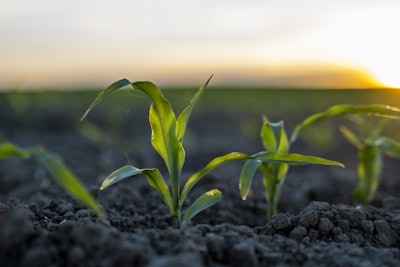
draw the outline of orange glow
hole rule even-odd
[[[61,67],[50,69],[29,69],[16,79],[14,85],[21,88],[53,87],[56,83],[57,87],[101,87],[121,78],[127,78],[131,80],[149,80],[161,85],[175,86],[194,85],[210,75],[214,74],[212,85],[217,86],[228,86],[239,87],[248,86],[306,88],[341,89],[355,89],[387,87],[383,80],[377,81],[366,72],[353,67],[321,63],[307,63],[267,64],[248,62],[240,62],[230,61],[220,62],[211,60],[207,63],[199,64],[197,60],[188,60],[184,62],[166,63],[166,61],[158,62],[147,62],[147,64],[114,64],[111,69],[108,65],[99,64],[95,67],[80,66],[80,68]]]

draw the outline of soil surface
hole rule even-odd
[[[172,229],[170,216],[159,195],[151,189],[144,177],[129,179],[101,192],[97,189],[102,181],[111,171],[128,163],[141,167],[159,167],[164,174],[165,169],[160,159],[151,148],[147,114],[130,115],[129,120],[136,121],[135,125],[124,122],[119,131],[110,138],[112,130],[102,127],[102,118],[94,113],[88,122],[79,123],[79,117],[69,116],[68,111],[40,109],[32,110],[28,120],[21,119],[3,105],[0,120],[3,137],[22,147],[41,145],[62,157],[67,165],[79,176],[108,213],[108,218],[103,220],[66,194],[34,159],[24,160],[13,158],[0,163],[0,266],[69,266],[144,266],[153,267],[176,266],[341,266],[400,266],[400,186],[398,161],[386,159],[382,180],[375,201],[369,206],[358,206],[350,196],[357,183],[356,168],[357,152],[346,144],[338,143],[336,149],[320,154],[300,141],[292,152],[322,156],[343,162],[348,168],[312,166],[291,167],[284,186],[279,209],[282,212],[267,221],[264,191],[260,179],[256,177],[251,194],[245,202],[241,200],[237,184],[242,163],[231,163],[213,171],[196,187],[186,201],[190,204],[199,194],[216,187],[224,193],[221,202],[196,216],[183,230]],[[243,132],[237,124],[239,118],[234,114],[219,114],[203,113],[193,117],[186,142],[187,158],[182,176],[186,178],[203,167],[214,157],[234,151],[253,153],[260,151],[261,146],[257,138],[243,138]],[[100,130],[88,138],[85,123],[96,125]]]

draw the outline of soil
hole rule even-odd
[[[211,173],[196,187],[186,201],[190,204],[200,193],[218,187],[223,193],[223,201],[201,213],[181,230],[171,229],[171,219],[158,194],[151,189],[143,177],[129,179],[99,193],[98,188],[105,176],[113,170],[130,162],[140,167],[159,167],[165,173],[162,162],[151,148],[149,131],[145,114],[131,115],[128,119],[137,121],[135,125],[124,123],[113,139],[106,137],[113,131],[102,126],[101,117],[94,115],[90,118],[95,125],[100,125],[100,142],[95,142],[82,133],[85,123],[77,122],[79,117],[69,116],[66,111],[40,108],[31,111],[29,120],[21,119],[3,105],[0,119],[4,137],[24,148],[39,144],[60,155],[97,198],[109,215],[107,219],[100,219],[82,205],[67,195],[34,159],[24,160],[13,158],[0,163],[0,266],[7,266],[145,266],[149,267],[184,266],[400,266],[400,182],[397,176],[399,168],[395,160],[385,158],[385,168],[375,202],[368,206],[359,206],[350,196],[357,183],[356,168],[356,151],[349,146],[339,143],[335,149],[318,155],[344,162],[348,168],[311,166],[291,167],[282,194],[279,214],[267,220],[264,193],[260,179],[255,180],[251,194],[245,202],[241,200],[237,184],[241,163],[233,163],[223,166]],[[237,128],[237,115],[202,113],[193,117],[186,146],[188,154],[183,176],[187,177],[200,169],[214,157],[233,151],[252,153],[262,150],[258,139],[243,138],[243,131]],[[292,149],[297,153],[317,153],[301,141]]]

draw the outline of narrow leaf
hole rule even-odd
[[[122,79],[120,80],[115,82],[109,86],[101,92],[99,94],[96,98],[91,104],[84,114],[81,119],[81,121],[83,121],[95,106],[99,104],[103,98],[124,87],[131,84],[132,83],[128,80],[126,79]]]
[[[373,200],[377,189],[379,184],[379,181],[382,169],[382,156],[379,148],[369,145],[365,145],[359,152],[359,160],[358,173],[360,181],[354,192],[354,196],[363,205],[367,204]]]
[[[270,163],[274,163],[276,162],[281,163],[285,163],[291,165],[298,165],[313,164],[328,165],[333,166],[344,167],[345,166],[341,163],[336,161],[328,160],[323,158],[311,156],[307,156],[298,154],[287,154],[271,152],[267,152],[263,151],[265,152],[260,152],[252,156],[255,158],[263,162]]]
[[[22,159],[26,159],[30,157],[31,156],[31,152],[30,151],[21,149],[17,147],[11,143],[10,142],[6,142],[0,146],[0,160],[4,160],[12,156],[16,156],[22,158]]]
[[[344,136],[351,144],[360,149],[362,147],[362,143],[357,137],[355,133],[350,130],[346,127],[342,126],[341,128],[340,126],[340,130]]]
[[[148,170],[144,170],[143,172],[146,176],[146,178],[151,187],[153,187],[162,197],[164,202],[167,206],[171,214],[172,214],[174,210],[174,206],[172,197],[168,186],[158,169],[150,170],[152,169]]]
[[[375,145],[381,149],[386,155],[391,157],[400,159],[400,142],[398,142],[390,138],[386,137],[380,137],[375,141]]]
[[[261,161],[255,159],[251,159],[246,161],[243,167],[240,175],[239,184],[240,193],[243,200],[246,200],[248,194],[250,190],[253,179],[255,173],[262,163]]]
[[[375,105],[337,105],[330,108],[326,112],[319,113],[312,115],[296,126],[294,130],[290,139],[292,144],[296,140],[301,131],[314,124],[329,118],[340,116],[348,114],[365,114],[383,117],[395,118],[400,119],[400,109],[391,106],[385,105],[373,104]]]
[[[284,122],[282,121],[275,123],[270,122],[265,116],[264,121],[261,132],[261,139],[266,150],[272,152],[276,152],[287,153],[289,150],[289,144],[284,126]]]
[[[150,108],[149,118],[152,130],[152,144],[154,148],[160,155],[162,157],[166,164],[172,180],[172,187],[174,198],[178,197],[179,180],[180,174],[184,163],[185,153],[182,145],[176,135],[176,118],[170,103],[168,101],[157,86],[150,82],[136,82],[132,84],[133,88],[140,90],[147,94],[153,101]]]
[[[53,177],[54,179],[65,191],[78,200],[82,202],[88,207],[94,211],[98,216],[103,218],[107,216],[101,207],[95,200],[87,191],[84,186],[81,182],[64,164],[61,159],[54,155],[47,152],[43,148],[39,148],[32,151],[37,159],[47,170]]]
[[[143,169],[139,169],[133,166],[127,165],[125,166],[120,168],[111,173],[103,182],[99,190],[103,190],[120,181],[126,178],[137,175],[142,173]]]
[[[195,95],[192,99],[190,103],[182,112],[178,118],[177,123],[177,136],[179,140],[182,140],[185,134],[188,121],[190,117],[192,111],[194,107],[204,92],[213,75],[211,75],[207,81],[206,82],[206,83],[201,86]]]
[[[252,159],[252,157],[246,154],[237,152],[233,152],[223,156],[215,158],[207,164],[205,168],[198,172],[192,175],[188,180],[184,186],[182,190],[180,203],[182,206],[182,204],[189,193],[194,186],[207,174],[211,171],[220,166],[227,163],[240,160],[241,161],[245,160]]]
[[[179,140],[177,139],[175,130],[176,124],[175,120],[175,116],[172,111],[172,110],[167,114],[160,113],[153,102],[150,108],[149,119],[152,131],[151,141],[154,148],[163,159],[166,165],[171,176],[174,176],[179,173],[183,166],[185,158],[185,152],[183,147]]]
[[[185,224],[190,221],[193,217],[202,211],[213,205],[217,203],[222,199],[222,192],[216,189],[214,189],[207,192],[202,195],[187,209],[183,218],[183,224]]]
[[[154,168],[140,169],[130,165],[126,165],[118,169],[110,174],[103,182],[100,189],[103,190],[120,181],[127,178],[138,175],[145,175],[147,180],[151,187],[152,187],[162,196],[165,203],[170,210],[172,207],[172,201],[170,192],[169,188],[158,169]]]
[[[273,123],[264,118],[265,121],[264,121],[261,132],[261,138],[264,147],[267,151],[276,152],[279,147],[279,145],[281,138],[281,132],[283,124],[283,121],[277,122],[278,123]]]
[[[124,179],[141,174],[145,175],[147,180],[151,187],[153,187],[162,197],[165,203],[170,210],[172,209],[172,200],[170,191],[168,186],[161,174],[159,170],[155,168],[147,169],[140,169],[130,165],[125,166],[120,168],[111,173],[104,181],[100,188],[102,190]]]

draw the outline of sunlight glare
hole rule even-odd
[[[400,89],[400,70],[398,67],[389,65],[389,66],[378,68],[374,71],[374,74],[379,81],[380,82],[385,86],[387,87],[396,88]]]
[[[330,55],[332,59],[357,65],[369,73],[379,82],[385,87],[400,88],[400,54],[399,50],[400,44],[400,38],[395,30],[395,25],[400,25],[400,18],[397,14],[400,6],[397,4],[392,6],[370,8],[357,13],[357,20],[354,19],[354,11],[344,15],[339,19],[340,23],[337,23],[330,28],[326,30],[326,34],[321,37],[331,42],[325,46],[330,49]]]

